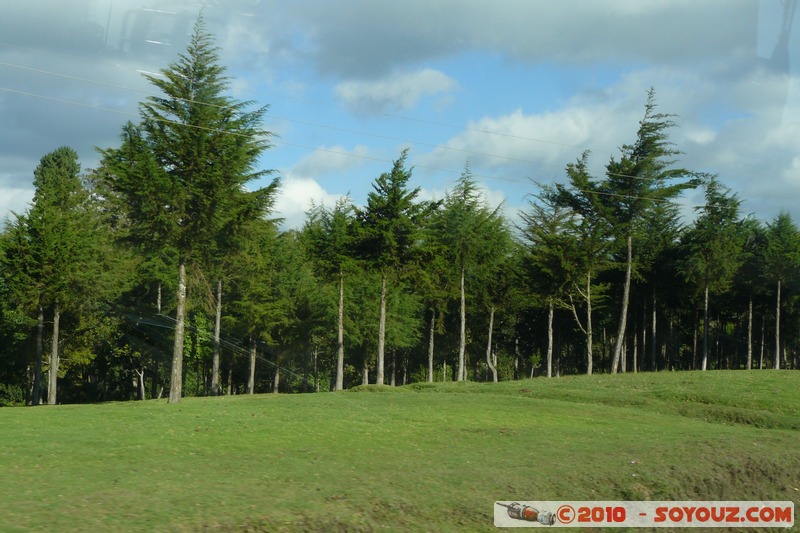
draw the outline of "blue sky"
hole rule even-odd
[[[679,163],[690,169],[713,172],[743,199],[742,210],[768,222],[783,208],[800,222],[800,34],[798,15],[788,0],[507,0],[307,1],[249,0],[4,0],[0,13],[0,213],[23,211],[32,197],[32,172],[41,156],[63,144],[76,148],[86,169],[98,164],[94,147],[114,146],[124,121],[136,118],[137,104],[152,90],[140,72],[155,72],[171,63],[185,44],[185,27],[204,6],[209,29],[216,37],[237,98],[271,106],[264,126],[276,134],[274,145],[262,158],[264,168],[275,169],[283,184],[276,215],[286,218],[286,227],[298,227],[311,200],[330,204],[348,191],[358,205],[364,202],[371,183],[406,148],[422,198],[442,197],[468,162],[492,206],[502,202],[511,219],[535,188],[531,181],[548,182],[563,179],[565,165],[591,149],[592,172],[602,176],[603,166],[622,144],[633,142],[649,87],[656,89],[660,112],[678,114],[671,138],[684,153]],[[686,214],[703,199],[700,191],[681,200]]]

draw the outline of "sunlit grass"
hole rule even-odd
[[[800,373],[771,371],[652,374],[541,379],[493,384],[468,383],[381,389],[372,394],[353,392],[320,394],[186,399],[176,406],[160,401],[0,410],[1,446],[0,531],[285,531],[307,530],[470,531],[491,529],[494,500],[731,499],[771,499],[800,501]]]

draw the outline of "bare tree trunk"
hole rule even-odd
[[[490,317],[488,335],[488,339],[486,353],[486,358],[487,364],[489,368],[492,373],[492,378],[494,383],[498,383],[498,376],[496,368],[492,360],[492,340],[494,319],[495,311],[495,307],[491,305],[490,312]]]
[[[765,348],[765,315],[762,311],[761,341],[760,341],[759,370],[763,369],[763,365]]]
[[[396,386],[397,363],[396,358],[396,349],[392,347],[391,352],[391,362],[392,366],[391,367],[390,384],[392,387]]]
[[[257,354],[257,348],[255,336],[251,334],[250,337],[251,345],[250,350],[249,367],[249,371],[247,389],[247,394],[252,395],[254,394],[255,373]]]
[[[53,314],[53,327],[49,377],[48,398],[48,405],[54,405],[57,403],[57,382],[59,363],[59,338],[60,310],[58,304],[55,304]]]
[[[336,379],[334,390],[339,391],[343,390],[344,356],[344,343],[343,339],[344,333],[344,326],[343,322],[344,310],[344,273],[340,268],[339,277],[339,292],[338,311],[337,334],[337,356]]]
[[[701,369],[703,371],[707,370],[708,353],[709,321],[709,292],[708,281],[706,280],[704,291],[704,308],[703,331],[703,353]]]
[[[427,381],[432,384],[434,380],[434,346],[435,324],[436,312],[434,308],[432,310],[429,333],[428,356],[428,372]]]
[[[318,349],[316,345],[315,345],[312,353],[313,357],[313,365],[314,387],[314,392],[319,392],[320,390],[319,386],[318,371]]]
[[[625,373],[627,368],[627,336],[623,344],[621,352],[619,371],[621,373]]]
[[[157,285],[157,303],[156,301],[157,311],[160,316],[162,312],[162,286],[160,282]]]
[[[657,350],[657,299],[655,286],[653,288],[652,296],[651,325],[651,371],[657,371],[657,360],[656,356]],[[644,341],[643,343],[643,355],[644,353]]]
[[[549,302],[548,321],[548,341],[546,358],[547,362],[547,377],[549,378],[553,376],[553,328],[554,304],[552,297]]]
[[[638,328],[635,323],[632,329],[633,333],[633,347],[632,356],[633,360],[632,369],[633,373],[637,373],[638,359],[638,347],[639,341],[638,343],[639,335]]]
[[[632,234],[629,232],[626,239],[627,243],[627,252],[626,271],[623,292],[623,298],[619,324],[613,355],[612,367],[611,370],[613,374],[617,373],[625,334],[630,291],[632,268]]]
[[[519,368],[520,358],[519,341],[519,337],[515,337],[515,344],[514,367],[514,374],[513,378],[515,381],[519,379]]]
[[[31,402],[32,406],[39,406],[41,399],[41,386],[42,376],[43,354],[43,341],[44,319],[43,307],[40,304],[37,324],[36,347],[36,359],[34,381]]]
[[[220,279],[217,284],[216,293],[215,318],[213,348],[212,371],[211,394],[215,396],[219,395],[219,378],[220,356],[221,319],[222,311],[222,280]]]
[[[752,344],[753,322],[753,299],[751,294],[749,301],[748,318],[747,348],[747,369],[750,370],[752,369]]]
[[[280,374],[280,367],[276,365],[274,373],[273,386],[273,394],[278,394],[279,392]]]
[[[366,360],[365,360],[363,364],[362,371],[362,385],[368,385],[369,381],[368,378],[369,374],[368,369],[368,364]]]
[[[593,355],[592,351],[593,345],[592,307],[591,292],[591,273],[587,271],[587,284],[586,291],[587,313],[586,340],[587,373],[589,375],[591,375],[593,371]]]
[[[137,375],[139,400],[142,401],[146,400],[145,388],[144,369],[138,370],[140,369],[135,369],[136,375]]]
[[[779,278],[777,286],[776,311],[775,341],[775,356],[773,369],[780,369],[780,315],[781,293],[781,281]]]
[[[384,363],[385,341],[386,317],[386,302],[387,298],[386,289],[386,273],[382,271],[381,278],[380,311],[377,356],[377,367],[376,384],[380,385],[384,385]]]
[[[171,374],[170,389],[168,403],[177,403],[181,400],[182,390],[183,354],[184,344],[184,336],[186,305],[186,270],[184,261],[182,259],[179,264],[179,271],[177,295],[176,326],[175,326],[173,356]]]
[[[465,309],[465,268],[463,264],[461,265],[460,280],[460,333],[458,359],[457,381],[461,381],[466,379],[465,357],[466,326]]]

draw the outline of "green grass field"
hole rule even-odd
[[[494,500],[645,500],[649,499],[792,500],[800,508],[800,372],[782,371],[731,372],[692,372],[539,379],[495,384],[421,384],[393,389],[372,386],[342,393],[187,399],[174,406],[158,401],[69,406],[0,409],[1,531],[491,531]]]

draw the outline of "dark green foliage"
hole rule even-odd
[[[345,198],[333,206],[312,205],[302,230],[282,230],[272,217],[278,180],[252,191],[254,181],[268,177],[259,160],[271,138],[261,125],[266,110],[227,96],[229,80],[201,20],[186,52],[151,81],[161,94],[142,102],[140,120],[123,125],[120,146],[102,150],[102,163],[82,180],[75,152],[65,147],[45,156],[33,175],[37,193],[29,211],[11,217],[0,238],[0,404],[34,403],[45,396],[42,376],[58,358],[59,402],[80,402],[159,397],[168,383],[185,383],[184,395],[243,392],[336,390],[370,382],[400,384],[410,381],[500,380],[545,374],[554,375],[593,371],[683,369],[698,368],[699,334],[703,330],[703,355],[712,368],[753,368],[768,354],[774,367],[800,368],[800,233],[786,212],[768,224],[739,216],[739,198],[714,177],[688,172],[675,162],[680,153],[669,139],[674,117],[658,112],[651,91],[634,141],[609,161],[601,179],[590,175],[588,151],[566,167],[566,183],[537,186],[514,234],[500,206],[490,206],[468,166],[441,203],[420,201],[421,189],[412,187],[407,150],[375,181],[363,207]],[[704,180],[705,201],[692,225],[682,227],[677,197]],[[183,323],[178,320],[181,282],[186,289]],[[59,317],[61,336],[53,341],[55,316]],[[214,333],[216,312],[221,318],[219,343]],[[612,316],[607,307],[621,303],[621,314]]]
[[[373,183],[373,190],[367,195],[367,205],[362,209],[356,208],[357,226],[357,245],[360,257],[380,270],[398,272],[403,268],[409,266],[417,256],[415,248],[424,217],[431,209],[431,205],[416,201],[421,189],[409,189],[408,185],[412,172],[405,165],[409,150],[404,150],[401,155],[394,163],[391,171],[380,175]]]

